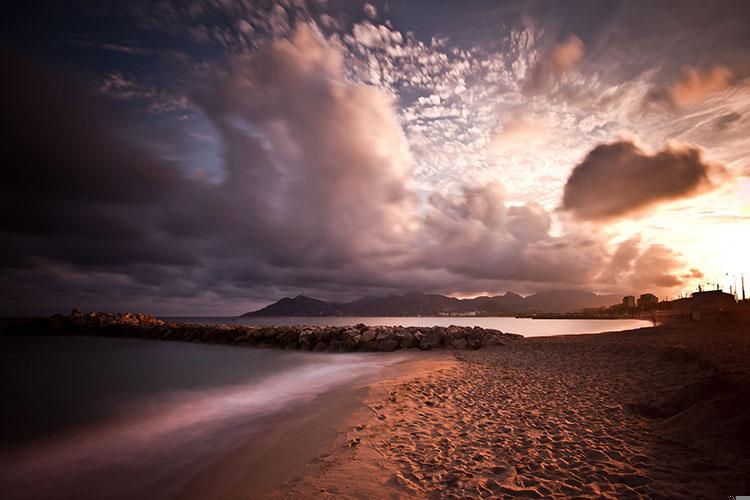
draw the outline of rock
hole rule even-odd
[[[349,328],[343,332],[343,335],[348,338],[355,341],[361,338],[361,334],[359,330],[354,328]]]
[[[317,342],[312,350],[318,352],[326,350],[328,346],[326,342],[322,340],[318,342]]]
[[[467,346],[468,348],[474,350],[479,349],[484,346],[484,342],[483,337],[482,330],[473,329],[466,332]]]
[[[467,339],[461,334],[456,334],[446,338],[446,347],[454,349],[465,350],[467,347]]]
[[[484,335],[484,346],[495,345],[503,345],[503,333],[499,331],[495,330],[485,330]]]
[[[395,338],[399,345],[403,349],[408,349],[416,346],[417,342],[414,335],[409,331],[404,329],[400,329],[394,333]]]
[[[398,342],[393,338],[390,338],[377,341],[377,350],[381,352],[389,352],[394,350],[398,348],[399,346]]]
[[[280,334],[278,341],[278,345],[286,349],[296,349],[298,345],[299,336],[299,332],[293,329],[289,329]]]
[[[363,352],[368,352],[377,351],[378,347],[378,342],[374,339],[367,342],[360,342],[359,346],[357,350]]]
[[[497,330],[457,326],[424,328],[393,326],[369,327],[361,323],[353,327],[305,326],[270,326],[260,327],[231,324],[219,324],[215,325],[166,322],[142,313],[113,313],[101,312],[83,313],[76,308],[67,316],[57,314],[48,318],[30,321],[17,326],[9,326],[4,333],[9,334],[22,334],[91,335],[220,344],[337,352],[378,351],[386,352],[401,349],[419,348],[425,350],[440,348],[461,349],[478,349],[488,345],[502,345],[504,341],[522,337],[514,334],[505,334]]]
[[[379,341],[384,340],[388,340],[392,339],[396,336],[395,335],[392,329],[386,326],[383,330],[379,331],[375,339]]]
[[[361,338],[361,342],[366,343],[367,343],[376,339],[378,333],[375,329],[369,328],[363,332]]]
[[[329,352],[340,352],[342,351],[341,344],[342,346],[341,341],[337,340],[338,339],[333,339],[326,343],[327,344],[325,350]]]
[[[304,330],[299,333],[298,342],[299,348],[302,350],[310,350],[315,345],[316,339],[310,330]]]
[[[419,348],[423,350],[430,350],[434,348],[442,347],[443,340],[443,336],[439,331],[431,330],[426,332],[422,338],[419,343]]]

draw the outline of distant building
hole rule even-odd
[[[465,312],[440,312],[439,311],[438,316],[443,317],[475,317],[480,315],[477,311],[467,311]]]
[[[655,295],[650,293],[647,293],[640,296],[637,301],[637,306],[641,309],[650,309],[655,308],[658,303],[658,299]]]
[[[630,295],[624,297],[622,303],[624,307],[628,309],[635,308],[636,306],[636,299],[634,296]]]
[[[720,290],[711,290],[707,291],[700,291],[692,294],[692,309],[702,313],[726,311],[734,307],[736,303],[734,296],[732,294],[726,293]]]

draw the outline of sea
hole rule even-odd
[[[187,343],[89,337],[0,336],[0,499],[158,499],[172,497],[193,475],[268,425],[272,416],[298,409],[329,390],[366,380],[405,356],[397,353],[382,356],[375,353],[307,353]]]
[[[526,337],[597,333],[634,329],[650,326],[651,322],[635,319],[546,319],[503,317],[471,317],[463,316],[461,317],[166,317],[160,318],[169,321],[216,324],[220,323],[258,325],[314,325],[343,326],[361,324],[372,326],[403,326],[407,327],[458,326],[475,326],[499,330],[506,333],[520,334]]]
[[[387,367],[406,358],[408,353],[313,353],[174,342],[70,336],[0,336],[0,497],[11,499],[159,499],[172,497],[193,475],[221,457],[237,443],[249,440],[282,413],[301,410],[318,396],[341,387],[364,383]],[[632,320],[550,320],[454,317],[450,318],[335,318],[178,318],[188,322],[211,323],[347,325],[351,324],[421,326],[475,325],[528,336],[593,333],[642,327],[649,323]]]

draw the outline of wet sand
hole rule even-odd
[[[380,392],[405,377],[411,377],[454,362],[449,352],[411,353],[403,355],[404,360],[385,368],[378,375],[363,379],[352,385],[331,390],[318,397],[312,402],[269,417],[258,424],[263,430],[242,441],[209,466],[200,471],[173,496],[174,500],[273,498],[306,497],[323,493],[335,496],[364,496],[375,498],[382,496],[381,482],[385,482],[390,478],[372,456],[365,462],[355,455],[356,448],[351,438],[351,421],[368,420],[374,411],[368,402],[372,394]],[[324,469],[329,474],[323,482],[318,477]],[[368,477],[368,482],[359,483],[361,477]],[[344,476],[337,475],[340,469],[345,471]]]
[[[723,497],[750,491],[750,361],[750,334],[746,325],[676,324],[654,328],[603,334],[522,339],[472,352],[460,351],[426,354],[394,369],[367,390],[317,402],[320,419],[292,422],[274,443],[260,470],[254,465],[220,498],[301,498],[310,496],[392,498],[423,497],[440,498],[516,496],[538,498],[581,496],[586,497]],[[313,451],[296,459],[285,459],[301,448],[298,436],[320,436]],[[282,462],[278,475],[261,472]]]

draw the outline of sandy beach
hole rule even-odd
[[[515,496],[536,498],[565,497],[720,497],[750,491],[750,383],[750,339],[746,325],[708,324],[674,324],[625,332],[512,340],[504,345],[475,351],[446,351],[420,354],[385,373],[378,383],[314,402],[311,417],[283,419],[271,446],[221,498],[301,498],[310,496],[399,498],[416,497],[445,498]],[[304,453],[291,453],[312,440]],[[225,460],[213,473],[237,461]]]

